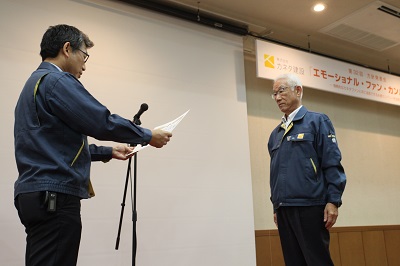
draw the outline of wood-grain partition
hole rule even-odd
[[[385,225],[381,226],[365,226],[343,227],[338,227],[331,229],[331,240],[330,249],[333,261],[336,266],[396,266],[400,265],[400,225]],[[285,266],[280,244],[280,239],[277,230],[255,230],[257,266]]]

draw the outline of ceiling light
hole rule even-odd
[[[313,9],[315,12],[319,12],[323,11],[326,7],[324,4],[320,3],[319,3],[315,5],[314,5]]]

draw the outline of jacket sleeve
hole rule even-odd
[[[341,198],[345,188],[346,182],[346,177],[343,166],[341,164],[341,153],[339,149],[335,132],[332,122],[330,120],[326,115],[322,115],[322,118],[319,125],[319,133],[317,137],[317,149],[321,167],[326,184],[327,188],[327,196],[328,194],[327,202],[333,202],[341,204]]]
[[[112,147],[102,146],[98,146],[94,144],[90,144],[89,147],[91,157],[91,161],[100,161],[107,162],[111,160],[112,158]]]
[[[148,144],[151,138],[151,131],[147,129],[139,127],[132,122],[116,114],[111,114],[109,110],[92,96],[75,77],[68,73],[63,73],[63,75],[57,77],[57,79],[49,81],[51,84],[46,96],[48,104],[53,113],[72,129],[85,135],[93,137],[99,140],[106,140],[131,144]]]

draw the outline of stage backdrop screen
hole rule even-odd
[[[81,80],[90,93],[113,112],[132,120],[142,103],[147,103],[149,108],[141,117],[142,127],[153,128],[173,120],[188,110],[191,110],[175,129],[170,143],[162,150],[150,147],[138,152],[136,198],[138,218],[137,225],[138,246],[136,263],[142,266],[244,266],[255,265],[254,228],[243,54],[241,37],[137,8],[117,1],[49,0],[3,0],[0,4],[1,51],[0,74],[3,95],[0,99],[2,130],[0,145],[2,176],[0,180],[0,224],[2,231],[0,242],[0,265],[16,266],[24,264],[25,234],[13,204],[13,184],[18,175],[15,164],[13,140],[14,107],[25,81],[41,62],[39,54],[42,35],[50,25],[61,24],[73,25],[85,32],[96,45],[88,51],[90,56]],[[82,217],[83,229],[78,265],[117,266],[131,265],[132,247],[132,224],[131,182],[129,182],[119,251],[115,247],[128,163],[124,161],[113,160],[107,163],[97,162],[92,164],[91,178],[96,194],[94,198],[82,201]],[[89,139],[99,145],[116,145],[113,143]]]

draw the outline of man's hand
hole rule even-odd
[[[125,160],[131,157],[132,157],[133,154],[132,154],[129,156],[126,155],[133,151],[134,147],[130,147],[125,145],[120,144],[122,145],[118,145],[114,147],[113,146],[112,153],[112,158],[121,160]]]
[[[335,205],[331,203],[327,203],[324,210],[324,217],[325,227],[329,230],[336,222],[338,215],[338,209]]]
[[[275,212],[274,215],[274,222],[277,228],[278,228],[277,218],[277,214]]]
[[[167,144],[168,141],[169,143],[171,136],[172,138],[172,133],[158,129],[154,129],[156,130],[152,130],[152,137],[149,144],[157,148],[160,148]]]

